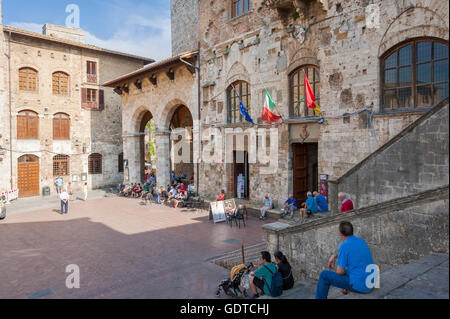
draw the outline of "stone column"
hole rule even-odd
[[[170,183],[170,131],[163,131],[157,129],[155,133],[156,145],[156,160],[157,182],[158,186],[165,186]]]
[[[328,201],[329,209],[331,213],[331,215],[335,215],[339,212],[338,197],[338,191],[339,193],[338,186],[338,181],[334,179],[329,179],[328,182]]]

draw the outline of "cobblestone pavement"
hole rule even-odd
[[[43,208],[30,212],[14,213],[14,205],[9,206],[7,219],[0,223],[0,298],[213,298],[217,283],[229,274],[226,270],[208,261],[212,257],[241,248],[242,239],[247,247],[263,241],[262,222],[250,217],[245,228],[230,227],[224,223],[214,224],[208,221],[208,214],[203,211],[189,211],[156,205],[142,206],[139,200],[113,197],[83,202],[74,202],[70,206],[68,215],[59,215],[57,204],[52,208]],[[80,269],[80,289],[66,289],[66,265],[77,264]]]

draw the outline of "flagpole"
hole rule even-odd
[[[278,108],[276,103],[275,106],[275,107],[279,113],[279,115],[281,119],[282,122],[284,122],[284,120],[282,114]],[[268,94],[268,91],[261,79],[259,79],[261,84],[262,84],[263,88],[266,90],[266,94]]]

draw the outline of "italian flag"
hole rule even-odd
[[[281,118],[281,116],[279,116],[273,113],[273,109],[275,108],[275,104],[266,88],[265,90],[266,92],[265,101],[262,113],[261,119],[266,122],[270,124],[278,122]]]

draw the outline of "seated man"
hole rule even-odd
[[[138,183],[132,193],[133,195],[133,197],[138,198],[143,190],[143,188],[142,188],[140,183]]]
[[[261,212],[261,216],[258,218],[261,220],[265,220],[266,218],[265,216],[267,211],[271,209],[273,204],[272,199],[268,196],[270,195],[266,194],[262,202],[263,202],[263,206],[260,210]]]
[[[168,195],[168,199],[169,201],[173,200],[178,193],[175,187],[171,187],[171,188]]]
[[[257,288],[266,295],[270,296],[270,287],[272,283],[272,274],[278,271],[275,265],[271,261],[271,257],[270,253],[266,251],[262,251],[260,259],[262,266],[250,274],[250,285],[252,290],[254,294],[253,298],[258,298],[260,295]]]
[[[132,195],[132,193],[135,188],[135,184],[133,183],[132,182],[130,186],[127,190],[124,195],[127,197]]]
[[[157,204],[161,204],[162,202],[166,191],[165,191],[164,187],[161,186],[157,192],[156,200],[155,200]]]
[[[126,184],[122,189],[120,192],[120,195],[126,196],[124,195],[127,193],[131,186],[130,184]]]
[[[330,286],[334,286],[343,289],[343,293],[350,291],[360,293],[369,293],[373,287],[367,287],[366,278],[374,272],[367,271],[367,266],[374,264],[370,249],[364,239],[353,236],[353,226],[350,222],[342,221],[339,226],[339,233],[343,240],[339,247],[338,253],[331,256],[328,263],[328,269],[334,269],[337,260],[337,267],[336,272],[329,270],[325,270],[321,272],[316,292],[316,299],[327,299]]]
[[[234,213],[235,217],[237,217],[243,219],[243,218],[248,216],[248,212],[246,206],[242,204],[240,204],[237,209],[236,209]]]
[[[317,212],[317,204],[316,200],[311,192],[308,192],[307,195],[307,199],[303,208],[300,209],[300,215],[303,219],[304,218],[306,212],[307,217],[311,216],[311,214],[316,214]]]
[[[186,185],[185,187],[184,183],[181,183],[179,187],[179,191],[183,192],[187,190]]]
[[[140,198],[143,199],[147,197],[147,196],[150,192],[150,187],[149,183],[146,182],[143,187],[143,189],[141,193]]]
[[[286,216],[290,211],[290,217],[292,220],[294,216],[294,212],[297,208],[297,202],[292,193],[286,201],[285,201],[281,216],[282,217]]]
[[[187,191],[185,191],[175,196],[175,198],[173,202],[174,203],[174,207],[172,208],[176,209],[178,207],[179,203],[183,203],[184,202],[188,199],[188,195]]]
[[[312,194],[315,198],[317,203],[317,207],[319,212],[327,212],[328,210],[328,205],[326,197],[316,191]]]

